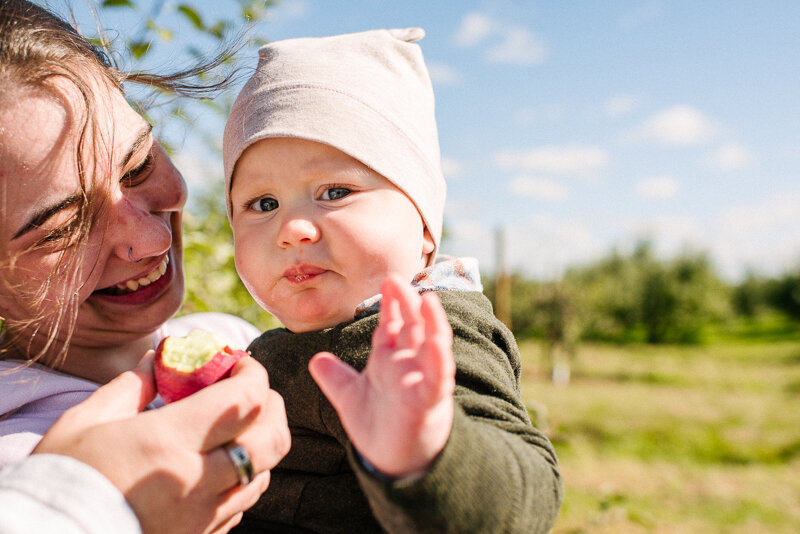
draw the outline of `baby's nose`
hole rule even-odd
[[[320,231],[317,225],[312,221],[306,218],[292,218],[283,223],[281,230],[278,236],[278,243],[280,247],[295,246],[299,246],[303,244],[311,244],[317,242],[320,236]]]

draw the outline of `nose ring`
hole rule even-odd
[[[132,247],[130,247],[128,253],[128,258],[130,262],[137,263],[139,262],[143,259],[141,258],[137,259],[139,260],[134,260],[132,257]]]

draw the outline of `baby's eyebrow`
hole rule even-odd
[[[79,194],[75,194],[61,200],[47,207],[42,208],[33,214],[11,238],[13,240],[18,238],[30,231],[42,226],[46,221],[58,213],[75,205],[82,201],[83,195]]]

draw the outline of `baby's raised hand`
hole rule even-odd
[[[357,451],[378,470],[387,475],[398,477],[408,476],[425,471],[445,446],[451,430],[453,417],[453,393],[455,382],[455,365],[452,353],[452,330],[437,296],[431,292],[420,294],[398,275],[390,275],[383,285],[380,318],[372,339],[372,350],[364,370],[360,373],[330,353],[318,353],[309,363],[310,372],[339,415],[344,428]]]

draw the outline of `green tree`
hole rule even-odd
[[[569,270],[564,281],[573,288],[573,294],[580,295],[578,306],[584,338],[617,341],[643,341],[653,343],[701,343],[708,327],[715,322],[723,319],[729,314],[729,297],[727,288],[717,275],[705,253],[685,253],[670,261],[661,261],[655,258],[650,242],[641,242],[629,256],[624,256],[615,251],[606,258],[588,266]]]
[[[768,302],[775,308],[795,320],[800,320],[800,267],[769,282],[766,289],[768,297]]]
[[[751,272],[746,275],[745,279],[733,288],[731,300],[733,311],[739,316],[749,318],[753,318],[760,314],[768,306],[767,281],[759,278]]]

